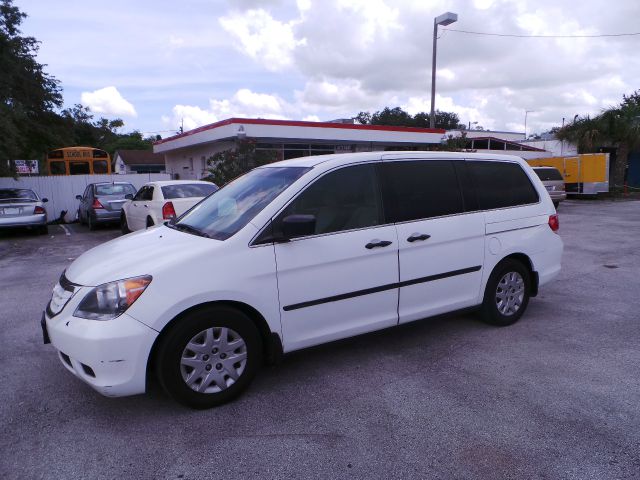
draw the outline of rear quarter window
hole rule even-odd
[[[540,200],[538,194],[527,175],[520,165],[516,163],[492,161],[466,161],[476,190],[479,209],[484,210],[511,207],[536,203]]]
[[[178,184],[176,185],[169,185],[161,187],[162,192],[165,199],[191,198],[196,197],[205,197],[219,189],[215,184]]]

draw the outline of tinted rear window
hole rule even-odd
[[[542,181],[563,181],[563,178],[561,174],[557,169],[553,168],[548,168],[540,169],[534,168],[534,171],[537,175]]]
[[[95,196],[112,195],[123,195],[130,194],[135,195],[136,191],[132,184],[100,184],[95,186]]]
[[[218,187],[214,184],[178,184],[176,185],[169,185],[161,187],[162,192],[165,199],[177,199],[181,198],[204,197],[218,190]]]
[[[517,163],[491,161],[467,161],[476,191],[480,210],[502,208],[535,203],[539,201],[538,195],[525,172]]]
[[[463,202],[453,162],[449,161],[402,161],[384,162],[382,166],[382,180],[387,220],[393,222],[401,222],[455,214],[463,212]]]
[[[23,200],[38,200],[35,194],[32,190],[26,189],[0,189],[0,200],[18,199]]]

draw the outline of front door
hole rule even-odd
[[[293,350],[390,326],[397,324],[398,280],[397,248],[398,244],[395,227],[391,225],[384,225],[376,168],[378,162],[340,168],[326,174],[307,187],[274,221],[275,229],[285,216],[296,214],[314,215],[316,219],[315,234],[275,245],[283,340],[286,351]]]
[[[466,174],[463,161],[427,160],[409,160],[396,159],[383,162],[383,190],[385,194],[385,207],[390,218],[396,222],[399,246],[400,293],[399,306],[399,322],[403,323],[474,305],[477,301],[481,284],[485,234],[484,214],[470,204],[474,199],[464,197],[458,178]]]
[[[151,202],[153,194],[153,186],[143,186],[134,197],[128,210],[127,220],[129,224],[129,228],[132,230],[138,230],[146,228],[146,221],[149,214],[149,206]]]

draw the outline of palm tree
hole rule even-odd
[[[613,147],[617,149],[611,182],[614,189],[622,188],[628,163],[628,156],[631,151],[640,146],[640,89],[628,96],[623,95],[623,101],[617,106],[603,111],[598,115],[592,118],[588,116],[576,118],[573,122],[559,129],[556,135],[558,139],[569,141],[578,145],[579,149],[584,152],[589,152],[599,147]]]

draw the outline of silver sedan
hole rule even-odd
[[[39,234],[44,234],[48,233],[47,220],[47,214],[44,204],[49,200],[45,198],[40,199],[38,195],[31,189],[17,188],[0,188],[0,229],[17,228],[35,228]]]

